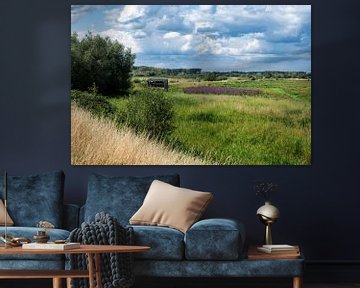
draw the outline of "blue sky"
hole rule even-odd
[[[81,37],[89,31],[118,41],[133,51],[136,55],[135,65],[139,65],[172,68],[200,68],[206,71],[265,71],[270,70],[311,72],[311,5],[121,5],[72,5],[71,10],[71,30]]]

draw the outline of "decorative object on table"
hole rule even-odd
[[[10,234],[6,234],[1,237],[0,238],[1,241],[5,243],[5,248],[10,247],[17,247],[21,246],[25,243],[31,243],[31,240],[25,237],[14,237],[14,236]]]
[[[247,257],[247,259],[252,260],[263,260],[282,259],[296,259],[300,258],[301,254],[300,253],[300,249],[298,245],[293,246],[298,250],[294,254],[294,252],[287,253],[289,252],[275,253],[265,253],[258,250],[258,248],[263,246],[250,246],[248,250]]]
[[[46,243],[48,242],[50,238],[46,233],[45,231],[38,231],[36,235],[33,236],[33,240],[37,243]]]
[[[54,240],[53,242],[56,244],[64,244],[68,242],[65,240]]]
[[[133,227],[128,227],[126,228],[120,225],[115,218],[104,212],[100,212],[95,215],[95,221],[90,223],[84,222],[81,224],[81,228],[77,228],[72,231],[69,236],[69,241],[74,242],[79,242],[86,245],[92,244],[96,245],[100,244],[107,245],[134,245]],[[103,287],[111,287],[128,288],[132,287],[134,283],[133,264],[133,257],[132,253],[116,253],[106,254],[101,254],[101,275]],[[72,254],[68,256],[70,259],[70,269],[77,270],[87,270],[86,261],[86,255],[79,254],[77,255]],[[72,279],[71,283],[72,283],[71,287],[82,288],[88,288],[88,279]]]
[[[256,211],[260,221],[265,225],[266,225],[265,229],[265,233],[264,242],[267,245],[271,245],[272,243],[271,225],[275,223],[280,216],[280,213],[278,208],[271,204],[270,199],[272,193],[278,191],[278,185],[270,182],[261,182],[254,186],[256,194],[261,197],[265,200],[265,205],[262,206]]]
[[[44,230],[46,234],[47,230],[55,228],[55,226],[51,223],[47,221],[40,221],[37,223],[37,227],[45,229]]]
[[[33,236],[33,240],[34,239],[36,243],[46,243],[48,242],[50,238],[48,234],[47,236],[47,231],[50,229],[52,229],[56,227],[51,223],[47,221],[39,221],[39,222],[36,227],[43,228],[43,230],[38,231],[37,234]]]

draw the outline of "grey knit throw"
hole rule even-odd
[[[120,225],[115,218],[108,214],[103,212],[102,212],[95,215],[95,221],[90,223],[85,222],[81,224],[81,228],[76,228],[70,233],[69,240],[72,242],[79,242],[83,244],[112,245],[133,245],[133,231],[132,227],[125,228]],[[133,266],[133,257],[132,253],[110,253],[108,254],[101,254],[101,265],[102,287],[105,288],[127,288],[132,287],[134,283]],[[71,269],[80,270],[86,270],[88,261],[87,256],[83,254],[71,254],[69,256]],[[89,288],[88,279],[73,279],[71,287],[74,288]]]

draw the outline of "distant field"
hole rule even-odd
[[[219,164],[230,165],[311,165],[311,81],[302,79],[262,79],[252,80],[233,77],[223,81],[200,81],[179,77],[170,79],[168,95],[173,101],[175,112],[175,129],[167,141],[170,146],[182,153]],[[257,89],[261,92],[255,95],[187,94],[182,89],[190,86],[206,86],[227,87],[247,89]],[[133,90],[151,89],[144,86],[145,78],[135,77]],[[122,98],[113,98],[109,101],[121,111],[126,100]]]

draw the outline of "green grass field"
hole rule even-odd
[[[198,81],[186,78],[170,78],[168,95],[173,101],[175,113],[175,129],[168,139],[169,143],[178,150],[207,160],[214,164],[235,165],[311,165],[311,81],[301,79],[262,79],[252,80],[233,77],[222,81]],[[199,85],[204,86],[217,86],[259,89],[261,93],[255,96],[244,96],[201,94],[185,94],[182,89],[186,87]],[[144,87],[145,78],[134,78],[134,91],[141,89],[155,89]],[[120,110],[124,108],[125,98],[112,98],[110,102]]]

